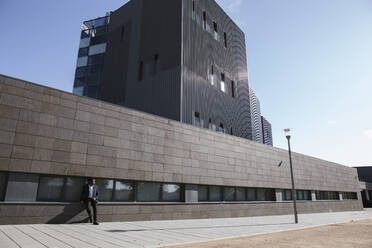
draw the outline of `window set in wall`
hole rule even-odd
[[[235,81],[232,80],[228,80],[225,75],[225,73],[221,73],[220,76],[220,81],[218,86],[217,81],[217,77],[215,67],[216,66],[212,65],[209,70],[208,73],[209,81],[212,86],[215,87],[219,88],[222,92],[228,94],[233,98],[235,98],[237,94],[236,93],[236,88]],[[228,81],[231,83],[229,84],[228,85]]]
[[[79,202],[82,190],[87,178],[79,177],[57,176],[26,173],[0,172],[0,201],[15,202]],[[95,179],[99,189],[99,202],[161,202],[165,203],[178,202],[184,202],[185,189],[184,184],[167,183],[104,179]],[[255,202],[276,201],[276,191],[272,188],[254,188],[225,186],[203,185],[198,185],[198,202]],[[340,196],[339,192],[320,191],[315,191],[316,200],[340,200]],[[297,200],[307,201],[311,201],[311,190],[297,190]],[[358,200],[357,193],[353,192],[342,192],[342,200]],[[283,200],[288,201],[292,199],[291,190],[286,189],[282,191],[283,193]]]
[[[159,71],[159,54],[155,54],[152,59],[150,59],[146,61],[141,61],[139,62],[138,77],[138,81],[146,80],[147,79],[154,75],[156,75]]]
[[[202,17],[199,16],[196,6],[196,0],[192,0],[192,19],[198,24],[206,31],[211,34],[216,41],[221,42],[222,42],[223,47],[226,48],[228,47],[227,37],[227,33],[223,31],[222,40],[220,34],[217,22],[213,21],[212,22],[212,28],[208,21],[208,18],[207,13],[204,9],[201,13],[202,13]]]
[[[201,116],[199,112],[194,112],[193,121],[193,125],[202,128],[207,128],[210,130],[221,133],[234,135],[233,134],[233,132],[232,127],[228,128],[221,122],[214,122],[211,117],[208,120],[207,126],[205,126],[205,123]]]

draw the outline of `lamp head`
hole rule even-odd
[[[284,129],[285,134],[287,139],[290,139],[291,135],[291,129],[289,128],[285,128],[287,129]]]

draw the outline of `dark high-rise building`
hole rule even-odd
[[[262,124],[263,142],[261,143],[266,144],[272,146],[273,146],[272,130],[271,125],[262,115],[261,120]]]
[[[74,88],[74,93],[95,98],[183,122],[245,138],[252,139],[252,133],[245,43],[244,33],[226,14],[214,0],[131,0],[119,9],[102,18],[84,22],[81,38]]]

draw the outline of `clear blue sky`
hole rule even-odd
[[[372,165],[372,0],[218,0],[217,1],[245,32],[248,61],[249,80],[260,100],[262,113],[273,125],[274,142],[275,146],[286,148],[286,142],[282,129],[288,127],[294,128],[292,143],[294,151],[351,166],[364,165]],[[108,11],[116,9],[128,1],[122,0],[99,1],[95,0],[66,0],[62,1],[52,0],[0,0],[0,73],[71,92],[72,87],[82,21],[102,16]]]

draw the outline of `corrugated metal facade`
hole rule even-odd
[[[245,38],[244,34],[238,27],[226,14],[218,5],[214,0],[183,0],[183,67],[182,82],[183,86],[182,113],[182,121],[191,124],[193,120],[193,113],[198,112],[203,120],[206,128],[210,119],[216,124],[222,123],[226,129],[234,135],[250,139],[252,139],[252,134],[249,95],[247,66],[246,57]],[[220,87],[221,73],[225,74],[225,81],[228,87],[227,93],[221,92]],[[211,73],[213,65],[213,73],[216,79],[217,87],[210,84],[210,77]],[[235,83],[234,97],[232,97],[232,89],[231,85],[232,81]],[[214,28],[215,30],[214,22],[217,27],[218,36],[215,40]],[[227,47],[225,47],[224,34],[226,32],[226,42]]]
[[[204,121],[204,127],[208,128],[209,119],[218,127],[222,124],[225,131],[236,136],[252,139],[252,133],[246,58],[245,39],[244,34],[238,27],[213,0],[157,0],[133,0],[111,14],[106,55],[103,75],[102,100],[161,116],[193,125],[194,112],[198,112]],[[211,86],[210,79],[212,65],[215,78],[215,86]],[[221,72],[225,78],[225,93],[221,89]],[[205,23],[203,23],[203,12],[205,12]]]

